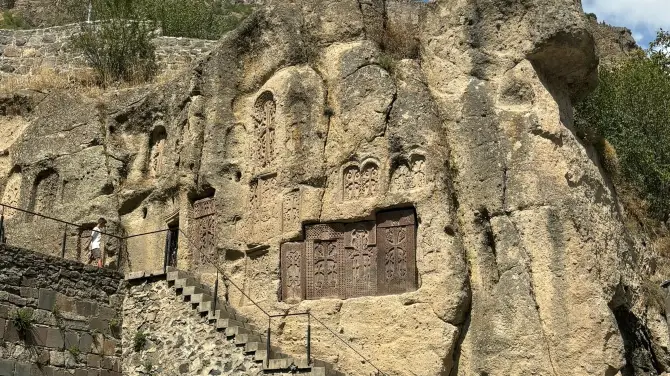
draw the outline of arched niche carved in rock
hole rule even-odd
[[[13,170],[8,179],[2,194],[2,203],[15,207],[20,207],[21,190],[22,176],[20,168],[18,168]],[[6,210],[4,214],[8,218],[14,216],[17,212],[14,210]]]
[[[269,165],[273,162],[275,155],[276,119],[276,102],[273,94],[269,91],[265,91],[256,99],[252,115],[254,122],[254,138],[251,152],[259,167],[265,167]]]
[[[163,126],[156,126],[152,132],[150,140],[150,154],[148,170],[149,175],[152,179],[161,175],[165,157],[165,147],[167,136],[167,132]]]
[[[376,196],[379,192],[380,188],[379,183],[379,164],[370,158],[362,163],[354,162],[345,165],[342,171],[343,193],[343,201],[349,201],[364,198],[368,198]]]
[[[421,188],[425,187],[426,183],[425,158],[422,154],[414,153],[409,158],[399,160],[392,170],[391,177],[391,192],[397,193]]]
[[[42,214],[51,214],[53,210],[54,204],[58,200],[60,178],[58,172],[52,169],[48,169],[41,172],[37,175],[32,188],[28,207],[30,211],[33,211]]]

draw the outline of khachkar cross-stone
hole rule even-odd
[[[193,251],[194,257],[194,261],[196,265],[204,265],[208,264],[214,259],[216,247],[216,237],[215,233],[216,227],[216,208],[214,198],[207,198],[195,202],[193,205],[192,215],[189,224],[189,236],[195,248]]]
[[[275,132],[276,126],[275,122],[276,106],[272,93],[268,92],[263,92],[256,101],[254,117],[256,123],[255,130],[256,134],[255,151],[256,157],[261,167],[266,167],[272,162],[274,155]]]
[[[402,293],[416,289],[416,266],[415,217],[413,208],[378,213],[376,220],[351,223],[334,223],[310,225],[305,228],[306,242],[282,243],[281,257],[282,299],[288,302],[295,302],[303,299],[338,298],[345,299],[355,297]]]

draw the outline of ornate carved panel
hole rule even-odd
[[[409,167],[406,163],[402,163],[395,168],[391,176],[391,192],[402,192],[411,189],[412,178],[411,171]]]
[[[414,189],[420,189],[425,187],[427,182],[425,167],[425,156],[418,154],[413,154],[408,161],[402,161],[398,166],[393,169],[391,176],[391,191],[396,193]]]
[[[255,137],[254,146],[252,152],[260,167],[266,167],[273,161],[275,153],[275,139],[276,125],[275,121],[276,109],[276,103],[271,92],[266,91],[259,96],[256,101],[253,116],[255,124]]]
[[[278,187],[276,175],[267,175],[252,182],[250,186],[250,194],[249,203],[250,217],[252,221],[252,235],[254,239],[259,241],[268,239],[270,237],[278,235],[282,220],[279,216],[281,211],[281,195]]]
[[[299,302],[305,298],[305,268],[304,264],[305,256],[305,243],[284,243],[281,247],[281,264],[282,300],[291,303]]]
[[[344,271],[343,253],[343,227],[339,224],[322,224],[307,227],[306,232],[306,278],[307,288],[306,295],[307,299],[330,298],[337,298],[342,296],[342,287]]]
[[[344,282],[345,298],[373,295],[377,295],[377,262],[376,231],[374,222],[359,222],[345,225],[344,242],[345,248],[344,263],[345,269]]]
[[[378,294],[385,294],[402,293],[416,288],[416,269],[415,262],[416,256],[414,210],[397,210],[377,214],[377,238],[379,255],[377,259],[378,281]]]
[[[300,216],[301,202],[300,191],[296,190],[285,194],[283,197],[282,208],[282,229],[284,232],[292,230],[297,230],[300,225]]]
[[[286,243],[282,245],[281,255],[282,297],[284,301],[293,302],[303,299],[336,298],[344,299],[349,298],[407,292],[416,289],[416,254],[414,209],[390,211],[378,214],[376,221],[367,221],[352,223],[336,223],[311,225],[306,227],[304,243]]]
[[[195,249],[193,251],[195,265],[202,265],[207,263],[214,258],[216,251],[216,210],[214,198],[207,198],[195,202],[193,205],[192,215],[189,224],[189,237]]]
[[[379,167],[375,161],[368,161],[363,164],[362,168],[358,163],[351,164],[343,169],[343,174],[342,178],[343,182],[343,200],[347,201],[365,198],[374,197],[379,191]]]

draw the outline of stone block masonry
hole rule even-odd
[[[0,246],[0,376],[39,375],[121,375],[121,346],[120,333],[122,325],[123,276],[119,273],[12,247]],[[32,326],[24,333],[17,329],[14,319],[20,309],[32,318]]]
[[[28,74],[40,68],[51,68],[59,72],[75,72],[87,66],[82,54],[72,48],[70,42],[73,36],[80,32],[80,23],[41,29],[23,30],[0,30],[0,74]],[[177,70],[185,67],[200,57],[209,53],[213,48],[216,41],[195,39],[157,36],[154,40],[156,51],[157,63],[162,71]]]
[[[262,375],[260,364],[254,362],[251,355],[245,354],[244,346],[237,346],[231,341],[227,340],[225,333],[219,332],[204,318],[199,316],[181,296],[176,296],[165,280],[148,278],[130,282],[127,286],[124,303],[123,340],[123,365],[124,375],[135,376],[146,374],[146,369],[151,369],[153,374],[164,375]],[[147,337],[146,345],[137,353],[133,347],[133,338],[139,331]]]

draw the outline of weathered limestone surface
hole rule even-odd
[[[224,332],[219,332],[195,311],[169,288],[164,280],[157,282],[145,282],[127,286],[123,307],[124,320],[123,335],[123,375],[146,375],[150,369],[154,374],[167,375],[262,375],[259,363],[254,363],[250,356],[245,356],[243,347],[238,347],[231,341],[227,340]],[[134,337],[139,332],[146,335],[146,345],[137,353],[134,348]]]
[[[385,372],[400,375],[657,375],[669,370],[667,330],[660,312],[649,309],[638,297],[647,251],[623,226],[624,211],[592,148],[574,136],[572,104],[595,87],[598,63],[594,41],[579,3],[573,0],[489,1],[456,0],[410,6],[406,18],[383,1],[304,0],[291,2],[271,1],[223,39],[212,53],[185,75],[159,86],[114,92],[95,102],[71,93],[20,93],[1,101],[2,125],[13,135],[0,156],[3,200],[57,214],[69,220],[90,223],[101,214],[110,220],[112,231],[130,234],[178,224],[180,228],[177,265],[200,273],[204,282],[213,282],[213,262],[218,263],[245,293],[270,313],[310,311]],[[303,241],[305,226],[317,223],[371,221],[380,210],[413,207],[416,211],[416,291],[384,296],[280,302],[280,244]],[[355,376],[373,370],[316,323],[312,329],[314,355]],[[128,271],[162,269],[165,234],[133,239],[119,263]],[[419,42],[419,57],[402,55],[379,41],[389,22],[406,22]],[[289,316],[275,323],[276,340],[287,353],[302,354],[306,324]],[[262,327],[267,318],[229,283],[225,292],[230,303]],[[19,215],[8,220],[8,240],[36,242],[19,233],[26,220]],[[200,217],[198,201],[209,197],[214,199],[217,215]],[[193,245],[212,244],[202,251]],[[186,240],[193,233],[207,236]]]

